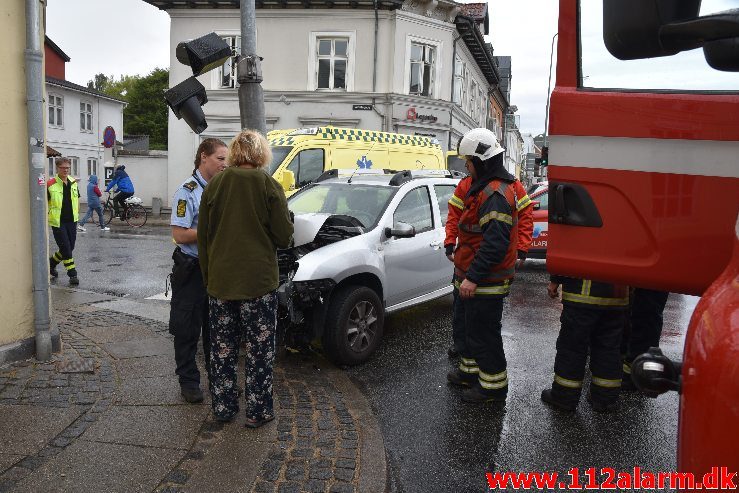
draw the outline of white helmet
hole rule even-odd
[[[476,157],[483,161],[487,160],[505,151],[492,131],[484,128],[477,128],[469,131],[463,136],[458,145],[458,154],[461,156]]]

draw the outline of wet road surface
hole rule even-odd
[[[392,493],[435,492],[488,492],[484,473],[495,471],[537,472],[554,470],[564,476],[570,468],[599,467],[630,471],[635,465],[654,472],[675,470],[678,394],[668,393],[655,400],[631,393],[622,395],[620,412],[608,416],[593,413],[583,398],[576,414],[566,414],[546,408],[540,401],[540,392],[551,384],[556,339],[559,328],[560,303],[545,296],[548,278],[542,261],[530,261],[518,275],[504,312],[503,329],[510,384],[507,404],[468,405],[461,402],[459,390],[446,385],[446,374],[453,366],[445,354],[451,341],[451,296],[387,317],[384,338],[374,357],[364,365],[346,370],[371,402],[382,427],[390,470]],[[170,270],[173,246],[167,226],[148,226],[139,229],[113,224],[113,231],[105,234],[88,224],[88,233],[78,233],[75,257],[81,282],[80,289],[140,300],[163,292],[165,279]],[[685,330],[697,298],[672,294],[668,301],[661,347],[668,357],[680,360]],[[58,285],[68,284],[61,268]]]
[[[604,415],[593,413],[583,398],[575,415],[552,410],[540,401],[540,391],[551,384],[561,304],[546,297],[547,276],[543,262],[530,262],[518,275],[504,312],[503,329],[510,384],[507,404],[468,405],[461,402],[459,390],[446,384],[446,373],[453,367],[445,354],[451,340],[451,296],[435,302],[388,317],[383,341],[375,357],[362,366],[348,370],[370,400],[381,423],[391,470],[391,492],[489,492],[484,473],[495,471],[539,472],[556,471],[563,475],[572,467],[594,467],[607,467],[627,471],[638,465],[644,470],[665,471],[675,470],[678,397],[676,393],[666,394],[655,400],[631,393],[623,396],[618,414]],[[697,298],[671,294],[666,311],[662,347],[668,357],[680,359],[685,329]]]

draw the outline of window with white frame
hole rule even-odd
[[[219,77],[217,85],[218,88],[233,88],[237,87],[237,75],[236,71],[237,67],[237,58],[240,53],[240,36],[221,36],[231,49],[232,55],[220,68],[218,72]]]
[[[49,94],[48,99],[48,124],[50,127],[61,128],[63,127],[63,97],[58,95],[53,94]]]
[[[434,96],[434,76],[436,56],[436,46],[429,45],[416,42],[412,42],[410,48],[410,68],[409,95]]]
[[[98,175],[98,162],[96,158],[88,158],[87,161],[87,172],[88,176],[94,175]]]
[[[453,102],[457,104],[462,105],[463,99],[463,95],[464,91],[463,87],[465,83],[464,75],[465,71],[465,65],[459,57],[455,57],[454,76],[454,87]]]
[[[92,104],[88,102],[82,101],[80,103],[80,130],[83,132],[92,132]]]
[[[52,178],[55,174],[55,161],[56,157],[51,156],[49,157],[48,158],[48,176]]]
[[[71,156],[67,158],[70,160],[71,166],[70,174],[74,177],[78,177],[79,175],[79,158],[77,157],[71,157]]]
[[[484,121],[486,113],[487,99],[484,92],[482,87],[480,87],[479,92],[479,97],[480,111],[478,114],[484,126]]]
[[[469,114],[473,119],[477,117],[478,105],[477,99],[478,91],[477,84],[475,80],[471,80],[470,85],[470,93]]]
[[[347,76],[349,57],[349,37],[317,37],[316,40],[316,89],[341,90],[347,90]]]

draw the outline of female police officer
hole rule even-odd
[[[204,354],[207,368],[209,359],[208,303],[198,259],[197,236],[198,214],[202,194],[206,185],[214,176],[225,168],[228,149],[223,141],[213,138],[207,138],[199,145],[195,158],[195,169],[174,194],[171,219],[172,235],[177,245],[173,254],[174,264],[171,277],[172,292],[169,331],[174,337],[176,369],[183,398],[190,403],[202,402],[203,394],[200,388],[200,375],[195,361],[198,341],[202,332]]]

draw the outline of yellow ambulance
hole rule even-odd
[[[276,130],[269,132],[267,137],[272,148],[273,158],[269,171],[276,180],[281,183],[288,196],[316,179],[325,171],[333,169],[402,170],[429,169],[445,169],[445,160],[441,147],[436,139],[426,137],[376,131],[327,126],[300,129]]]

